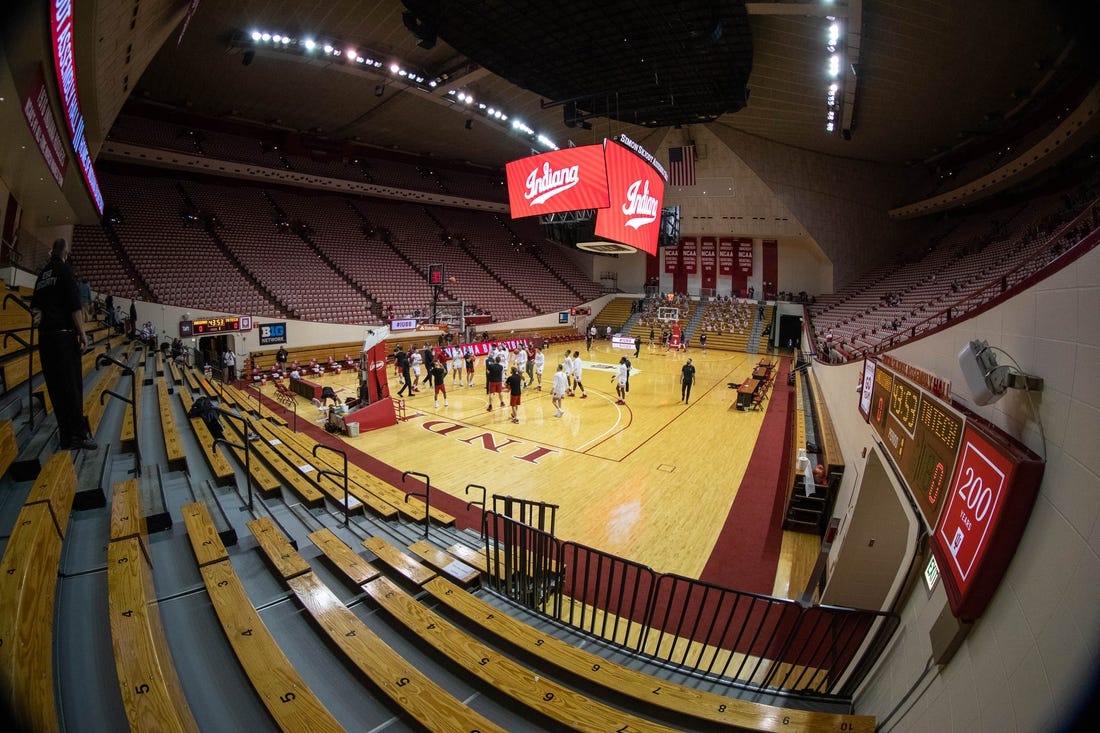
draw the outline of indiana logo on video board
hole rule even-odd
[[[506,175],[511,216],[515,218],[583,209],[608,207],[609,200],[603,146],[598,144],[558,150],[506,163]]]
[[[619,144],[606,140],[604,154],[607,171],[607,182],[610,200],[609,206],[598,210],[595,227],[595,235],[611,240],[624,243],[651,254],[656,255],[664,186],[664,181],[656,170],[637,155]]]

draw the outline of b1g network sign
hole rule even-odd
[[[608,240],[624,243],[652,254],[656,254],[664,186],[661,174],[637,154],[617,143],[607,141],[602,145],[592,145],[551,152],[510,162],[506,167],[511,215],[516,218],[582,209],[598,209],[594,234]]]

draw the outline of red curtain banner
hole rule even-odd
[[[681,244],[683,251],[683,271],[688,274],[695,274],[697,270],[698,257],[697,256],[698,246],[696,237],[682,237]]]
[[[700,261],[702,277],[701,280],[701,287],[711,289],[715,288],[716,282],[716,259],[717,241],[715,237],[702,237],[700,240]]]
[[[734,239],[729,237],[723,237],[718,239],[718,249],[717,253],[718,263],[718,274],[727,276],[733,274],[734,270]]]
[[[737,238],[738,247],[737,251],[738,271],[745,276],[751,275],[753,271],[753,242],[752,238]]]

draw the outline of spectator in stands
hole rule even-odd
[[[87,345],[78,284],[68,263],[70,248],[66,239],[57,239],[53,244],[50,258],[37,278],[31,302],[31,325],[38,328],[40,359],[48,393],[56,415],[61,449],[67,450],[94,449],[98,446],[92,439],[83,410],[83,378],[81,364],[81,355]]]
[[[682,369],[682,377],[681,381],[682,389],[682,395],[681,400],[685,405],[689,402],[691,388],[694,383],[696,370],[692,363],[692,359],[688,358]]]
[[[276,354],[276,362],[281,372],[286,373],[286,364],[288,356],[286,349],[281,345]]]
[[[510,394],[510,414],[512,422],[518,424],[518,407],[521,403],[521,397],[523,386],[523,375],[518,367],[512,367],[510,376],[506,379]]]
[[[612,334],[612,326],[608,325],[605,330],[605,338],[610,341]]]
[[[131,336],[137,338],[137,310],[135,301],[131,300],[129,312]]]
[[[79,293],[82,312],[85,320],[91,320],[92,316],[91,308],[92,304],[91,288],[90,283],[87,278],[82,278],[79,282]]]
[[[236,381],[237,377],[235,352],[231,349],[227,349],[223,355],[223,362],[225,370],[225,380],[231,382]]]

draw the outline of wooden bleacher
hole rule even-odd
[[[235,480],[235,470],[225,457],[224,452],[215,445],[213,436],[202,418],[197,416],[188,418],[209,467],[218,485],[231,485]],[[177,390],[185,411],[189,413],[194,400],[192,396],[187,390]],[[166,385],[165,380],[161,378],[157,380],[159,385]]]
[[[76,489],[76,475],[69,452],[56,452],[46,461],[17,517],[0,562],[0,679],[8,681],[3,687],[4,705],[27,731],[58,731],[59,727],[55,697],[53,636],[54,606],[61,552]]]
[[[381,549],[380,560],[407,580],[419,586],[470,624],[553,667],[606,690],[633,698],[645,704],[710,723],[745,730],[774,730],[777,721],[795,730],[818,731],[874,731],[874,719],[867,716],[842,715],[776,707],[723,696],[674,684],[616,664],[520,622],[474,596],[443,576],[433,574],[421,583],[426,574],[413,570],[416,561],[377,538],[363,542],[370,550]],[[446,637],[446,629],[442,629],[436,616],[383,577],[363,585],[363,589],[391,613],[401,613],[408,628],[461,664],[464,646],[449,644],[442,646],[431,640]],[[621,730],[610,726],[621,712],[611,709],[607,721],[586,720],[581,727],[585,729]],[[322,551],[340,569],[340,561],[323,546]],[[632,720],[630,730],[638,729]]]
[[[156,381],[160,420],[169,469],[185,469],[187,464],[185,450],[176,423],[166,381],[162,379]]]
[[[275,533],[281,534],[270,519],[262,518],[248,523],[266,553],[277,552],[275,558],[268,554],[268,558],[275,567],[282,567],[292,575],[282,578],[330,640],[361,673],[382,693],[427,729],[460,733],[472,731],[504,731],[500,727],[454,698],[426,675],[399,655],[348,609],[311,569],[299,572],[305,561],[298,556],[297,560],[281,557],[287,554],[297,555],[284,536],[280,541],[272,538]]]
[[[291,733],[307,730],[323,733],[333,733],[344,730],[295,670],[252,604],[230,561],[205,504],[198,502],[182,506],[183,517],[204,584],[226,636],[254,689],[281,730]]]
[[[108,611],[119,687],[123,705],[132,730],[199,731],[182,689],[160,618],[137,479],[115,484],[112,494],[110,540],[107,549]]]
[[[0,422],[0,475],[6,473],[8,468],[18,455],[19,451],[19,447],[13,423],[11,420]]]

